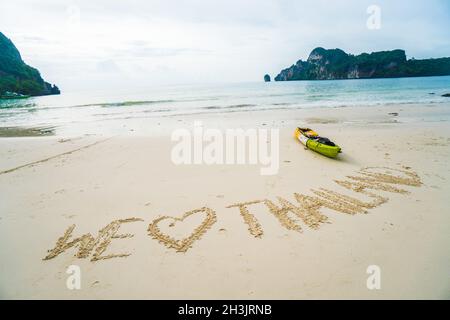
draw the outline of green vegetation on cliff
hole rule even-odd
[[[332,49],[316,48],[311,53],[307,61],[299,60],[295,65],[283,70],[275,77],[275,81],[308,80],[358,79],[363,78],[381,78],[404,77],[437,76],[450,75],[450,58],[415,60],[416,59],[407,60],[406,55],[404,50],[398,50],[375,52],[370,54],[364,53],[357,56],[345,53],[342,49]]]
[[[37,96],[42,95],[59,94],[60,92],[57,86],[49,84],[43,80],[38,70],[29,66],[23,61],[19,52],[10,39],[9,39],[0,32],[0,94],[9,91],[27,95]]]

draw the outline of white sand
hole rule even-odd
[[[180,126],[190,126],[196,117],[162,120],[159,134],[150,134],[143,122],[127,135],[75,137],[59,143],[60,137],[17,138],[0,138],[0,171],[35,163],[0,175],[0,298],[60,298],[67,299],[90,298],[139,298],[162,299],[233,298],[248,299],[361,298],[450,298],[449,268],[450,222],[450,167],[450,126],[448,122],[408,122],[446,112],[450,106],[432,107],[391,106],[382,108],[280,111],[202,117],[206,126],[281,127],[279,175],[261,177],[258,166],[245,165],[174,165],[170,159],[170,129]],[[419,175],[423,183],[421,187],[395,186],[411,192],[403,194],[374,191],[390,200],[364,214],[348,215],[327,209],[320,209],[331,221],[314,231],[300,221],[303,233],[285,229],[263,203],[248,207],[262,225],[263,237],[252,237],[237,208],[225,208],[235,203],[266,199],[274,201],[280,196],[294,203],[294,192],[312,196],[311,189],[325,188],[349,195],[353,195],[333,182],[368,166],[399,168],[409,167]],[[148,235],[148,226],[156,217],[167,216],[181,217],[185,212],[204,207],[212,208],[217,220],[184,254],[165,246]],[[69,226],[75,223],[74,236],[90,233],[95,237],[99,230],[115,220],[133,217],[144,220],[122,224],[119,234],[134,234],[133,238],[113,239],[103,255],[129,253],[131,256],[95,261],[75,257],[77,250],[72,248],[49,260],[42,260]],[[296,124],[306,124],[340,144],[344,151],[339,160],[332,160],[305,149],[291,135]],[[160,230],[178,239],[187,236],[204,221],[202,214],[189,217],[169,228],[169,221],[162,220]],[[68,265],[79,265],[82,273],[82,290],[68,290],[66,285]],[[368,265],[378,265],[381,269],[381,290],[368,290],[366,286]],[[72,153],[67,153],[98,141],[102,142]],[[358,199],[367,200],[365,196],[352,193]],[[397,118],[387,112],[401,112]]]

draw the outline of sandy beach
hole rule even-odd
[[[444,121],[420,121],[448,113],[450,104],[405,106],[399,104],[378,107],[278,110],[198,116],[194,115],[154,120],[146,119],[127,123],[128,132],[119,134],[22,137],[0,137],[0,299],[20,298],[103,299],[109,298],[168,299],[419,299],[450,298],[449,268],[450,222],[449,210],[450,174],[450,124]],[[257,165],[175,165],[171,160],[171,131],[178,127],[191,128],[195,120],[202,120],[205,126],[216,128],[280,128],[280,158],[278,175],[262,176]],[[307,125],[338,143],[344,151],[336,160],[326,158],[305,148],[293,138],[293,129],[300,125]],[[367,288],[367,268],[372,265],[380,266],[382,288],[373,291]],[[69,265],[79,266],[81,271],[81,290],[69,290],[66,285]],[[375,178],[378,182],[364,186],[365,178]],[[290,204],[299,205],[304,200],[300,209],[287,210]],[[69,241],[87,235],[72,247]]]

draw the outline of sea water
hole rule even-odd
[[[449,104],[450,98],[441,97],[443,93],[450,93],[450,76],[438,77],[346,80],[314,81],[269,82],[197,85],[159,86],[144,88],[133,88],[107,91],[65,92],[63,87],[61,95],[38,97],[22,100],[0,100],[0,127],[51,127],[61,131],[68,128],[107,127],[115,127],[132,119],[143,119],[147,118],[158,119],[170,117],[196,114],[200,119],[202,115],[210,115],[220,117],[223,113],[257,111],[284,109],[327,108],[354,106],[376,106],[394,104],[404,104],[406,109],[408,104]],[[434,119],[432,117],[427,120],[447,121],[450,119]]]

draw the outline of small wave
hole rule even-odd
[[[145,110],[141,112],[145,113],[149,113],[164,112],[169,112],[172,110],[168,109],[152,109],[150,110]]]
[[[254,107],[258,105],[252,104],[235,104],[237,105],[219,106],[210,106],[202,107],[201,109],[213,110],[220,109],[233,109],[249,107]]]
[[[119,102],[101,103],[86,104],[71,106],[74,107],[120,107],[129,106],[146,105],[160,103],[167,103],[176,102],[176,100],[146,100],[142,101],[123,101]]]
[[[201,108],[204,109],[211,110],[220,109],[224,107],[216,106],[208,106]]]
[[[173,117],[186,116],[197,115],[218,114],[227,114],[232,113],[247,112],[247,110],[242,110],[238,108],[236,109],[232,109],[225,107],[221,107],[223,108],[216,108],[220,110],[212,112],[208,111],[196,111],[180,113],[175,113],[163,115],[160,116],[165,117]],[[292,108],[286,107],[266,107],[264,108],[258,108],[253,111],[255,111],[259,112],[277,110],[289,110]],[[200,109],[205,110],[205,107]]]
[[[271,105],[277,106],[281,106],[292,105],[292,103],[288,103],[287,102],[283,103],[274,103]]]
[[[250,107],[254,107],[257,105],[253,104],[239,104],[235,105],[231,105],[224,108],[241,108]]]
[[[34,103],[30,103],[22,104],[15,102],[17,103],[10,103],[0,104],[0,109],[13,109],[20,108],[33,108],[38,106]]]

